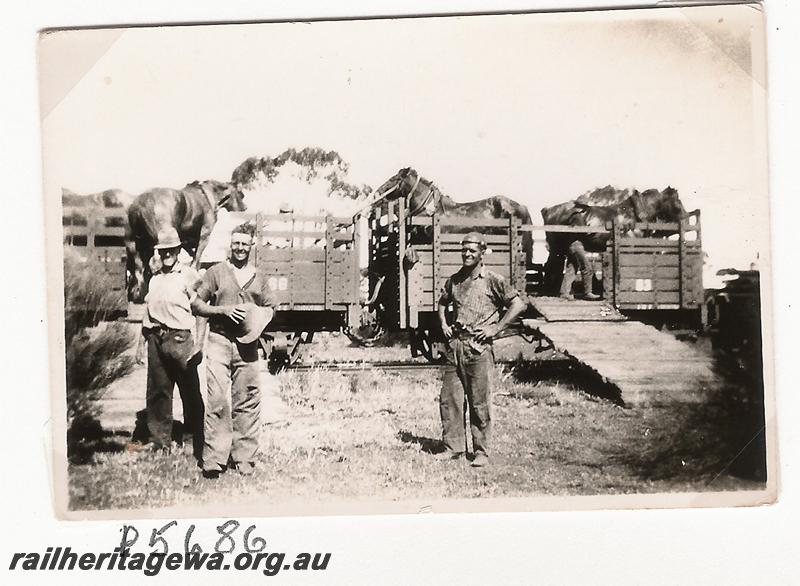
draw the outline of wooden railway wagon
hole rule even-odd
[[[255,221],[255,244],[251,259],[260,273],[265,277],[276,307],[275,316],[267,331],[307,332],[339,330],[358,327],[360,311],[360,275],[358,258],[360,238],[359,228],[350,217],[317,216],[288,214],[269,215],[259,214],[238,214],[244,221]]]
[[[522,243],[521,222],[517,219],[480,219],[439,216],[441,215],[408,217],[404,199],[388,200],[384,199],[377,202],[371,209],[368,216],[369,236],[369,290],[377,294],[376,303],[380,306],[381,326],[389,330],[410,330],[426,336],[430,330],[439,329],[436,314],[440,291],[448,277],[461,267],[461,240],[468,231],[479,230],[485,235],[488,247],[483,263],[523,291],[525,287],[525,256]]]
[[[125,208],[121,206],[101,206],[89,198],[77,196],[64,198],[62,220],[65,255],[84,263],[87,270],[94,274],[118,296],[117,312],[127,311],[126,277],[126,250],[124,241],[125,223]]]
[[[461,266],[460,242],[466,231],[479,230],[486,236],[488,249],[483,261],[489,268],[511,281],[518,290],[537,296],[537,286],[540,282],[535,271],[526,271],[523,233],[532,232],[534,246],[544,246],[545,232],[592,233],[609,234],[607,251],[597,255],[605,301],[624,313],[656,315],[670,310],[687,312],[703,321],[702,253],[699,210],[692,212],[680,223],[639,223],[635,229],[641,236],[623,236],[618,225],[612,224],[603,229],[588,227],[524,225],[517,218],[501,219],[480,219],[437,216],[409,216],[403,199],[390,201],[385,199],[375,203],[368,214],[369,238],[369,287],[378,311],[380,325],[387,330],[408,330],[412,332],[412,351],[426,352],[439,333],[437,310],[438,297],[445,280]]]
[[[658,315],[672,314],[688,317],[695,327],[706,323],[702,278],[703,256],[701,236],[700,211],[694,210],[678,223],[637,223],[634,228],[644,234],[656,234],[650,237],[621,235],[618,224],[612,225],[607,251],[603,255],[603,286],[606,298],[619,310],[640,317],[643,312]]]

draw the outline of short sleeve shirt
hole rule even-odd
[[[476,328],[500,322],[500,312],[509,305],[518,294],[515,288],[508,283],[503,277],[482,266],[474,276],[468,271],[460,270],[447,280],[442,291],[439,303],[443,305],[453,305],[454,311],[455,323],[464,328],[468,332]]]
[[[242,286],[237,280],[232,268],[227,261],[215,264],[206,271],[197,290],[197,294],[199,298],[215,306],[228,305],[234,305],[242,303],[253,303],[260,306],[268,306],[273,304],[269,289],[265,281],[260,274],[256,271],[253,278]],[[210,326],[215,326],[219,328],[225,328],[231,321],[223,317],[212,317],[209,321]]]
[[[190,305],[196,295],[195,291],[200,279],[199,273],[190,267],[179,263],[168,273],[160,272],[154,275],[149,282],[148,293],[145,299],[147,309],[143,321],[145,327],[163,326],[168,328],[184,330],[190,330],[194,328],[195,321]]]

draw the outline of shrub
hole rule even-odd
[[[87,418],[96,418],[101,411],[97,403],[108,384],[128,373],[134,365],[134,358],[127,354],[135,342],[135,337],[126,324],[101,322],[112,317],[120,308],[120,296],[124,296],[124,291],[115,291],[106,274],[72,254],[66,253],[64,268],[66,389],[68,417],[71,424],[81,422],[80,428],[86,427]]]

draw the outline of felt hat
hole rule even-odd
[[[243,344],[248,344],[258,339],[266,327],[272,319],[274,315],[274,310],[269,307],[258,306],[252,303],[248,303],[244,305],[246,312],[245,319],[236,327],[236,337],[237,341]]]
[[[154,250],[175,248],[180,247],[182,244],[176,229],[173,227],[167,227],[160,231],[157,236],[157,242],[154,246]]]

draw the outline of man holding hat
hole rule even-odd
[[[491,394],[494,365],[493,338],[519,316],[527,306],[516,290],[501,276],[486,268],[483,263],[483,256],[486,250],[486,241],[480,233],[471,232],[463,238],[461,245],[462,268],[446,281],[439,301],[438,312],[442,331],[447,340],[446,361],[440,398],[440,414],[442,418],[444,451],[438,455],[439,459],[460,459],[466,451],[464,411],[465,399],[468,407],[474,454],[472,466],[481,467],[488,463],[489,443],[491,428]],[[452,306],[452,322],[447,321],[447,309]]]
[[[147,341],[148,364],[146,404],[147,422],[150,438],[150,447],[157,449],[170,446],[172,438],[173,410],[173,390],[177,383],[183,405],[184,421],[184,432],[192,434],[195,457],[199,459],[202,451],[203,407],[197,371],[197,350],[192,332],[197,324],[190,307],[195,295],[195,288],[201,278],[195,270],[179,262],[178,257],[181,250],[181,242],[175,228],[169,227],[159,233],[154,249],[160,260],[158,271],[151,278],[146,299],[146,310],[143,320],[143,333]]]
[[[192,306],[197,315],[209,318],[209,332],[206,349],[207,377],[207,392],[205,410],[205,440],[203,454],[203,475],[207,478],[215,478],[229,466],[243,474],[253,474],[258,450],[260,403],[258,347],[258,339],[273,315],[266,283],[249,263],[253,240],[250,227],[245,224],[232,230],[229,259],[213,266],[206,271]]]

